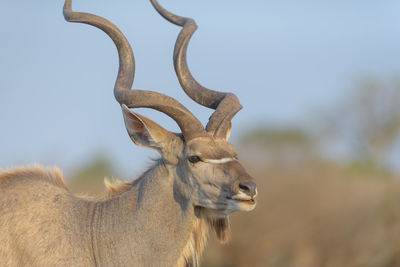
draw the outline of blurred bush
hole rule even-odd
[[[390,81],[382,80],[374,76],[365,76],[356,83],[351,94],[346,95],[345,99],[335,107],[333,107],[329,110],[321,117],[322,125],[321,129],[325,136],[324,144],[328,149],[335,143],[341,143],[344,150],[342,154],[349,161],[356,162],[356,165],[374,165],[381,168],[387,168],[393,153],[393,149],[400,138],[400,78],[394,78]]]
[[[112,161],[107,157],[105,153],[98,152],[87,162],[82,165],[77,167],[72,176],[72,179],[69,180],[70,189],[74,192],[80,194],[90,194],[94,196],[102,195],[105,191],[104,180],[106,177],[110,178],[117,173],[115,169]]]

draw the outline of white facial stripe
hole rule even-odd
[[[229,162],[236,160],[235,158],[223,158],[221,159],[203,159],[204,162],[212,163],[217,164],[221,164]]]

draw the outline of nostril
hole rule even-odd
[[[250,192],[250,188],[244,183],[240,183],[239,186],[240,190],[247,192],[245,193]]]
[[[241,182],[240,184],[239,182],[239,187],[240,191],[241,191],[246,194],[252,197],[254,197],[255,196],[257,191],[256,186],[257,185],[253,182]]]

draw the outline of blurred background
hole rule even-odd
[[[385,267],[400,266],[400,2],[396,0],[334,0],[320,1],[258,0],[242,1],[236,0],[204,1],[159,0],[166,8],[178,14],[195,18],[199,28],[192,39],[188,52],[189,65],[196,79],[205,86],[218,90],[235,92],[245,108],[234,118],[231,140],[238,149],[241,160],[251,174],[256,177],[259,189],[258,207],[251,213],[233,214],[232,219],[232,243],[223,246],[211,241],[203,259],[203,266],[338,267]],[[120,109],[113,97],[112,91],[118,67],[117,53],[112,41],[100,30],[85,25],[65,23],[62,14],[63,1],[1,0],[0,35],[0,168],[36,163],[61,166],[73,191],[96,194],[104,191],[103,178],[108,175],[131,181],[146,168],[157,154],[138,147],[131,143],[124,127]],[[172,52],[179,28],[163,20],[146,0],[118,0],[114,1],[74,0],[73,9],[102,15],[116,24],[131,42],[136,58],[135,88],[158,91],[174,97],[191,110],[205,123],[212,111],[193,103],[181,90],[173,69]],[[170,130],[179,131],[171,119],[157,112],[141,109],[139,113],[146,115]]]

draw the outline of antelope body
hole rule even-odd
[[[256,185],[238,161],[234,147],[228,141],[232,118],[242,107],[234,94],[222,93],[202,87],[191,75],[186,62],[186,50],[190,39],[196,28],[194,20],[174,15],[160,6],[155,0],[150,0],[156,10],[169,21],[183,27],[178,37],[174,52],[174,66],[182,87],[191,98],[200,104],[216,110],[205,128],[195,116],[175,99],[156,92],[131,89],[134,73],[134,59],[131,47],[119,29],[107,20],[92,14],[73,12],[71,8],[71,0],[65,0],[64,15],[67,21],[85,23],[101,29],[112,38],[118,49],[120,66],[114,90],[116,100],[121,104],[126,128],[130,137],[135,144],[160,151],[161,158],[140,177],[132,182],[106,183],[108,198],[93,200],[76,196],[69,192],[58,169],[46,169],[36,166],[0,171],[0,266],[198,266],[199,258],[206,243],[208,232],[214,230],[221,243],[229,240],[229,215],[236,210],[249,211],[255,208]],[[130,110],[139,107],[153,108],[164,113],[175,119],[183,134],[169,132],[151,120]]]

